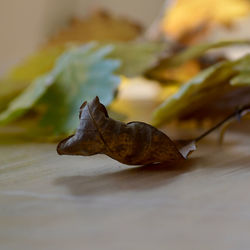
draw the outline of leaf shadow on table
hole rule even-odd
[[[171,163],[151,164],[151,165],[135,167],[110,173],[108,173],[92,176],[69,176],[57,178],[53,184],[59,185],[63,185],[69,188],[70,193],[75,196],[87,196],[94,195],[111,194],[119,192],[132,191],[144,191],[166,185],[175,180],[175,178],[192,170],[195,162],[198,160],[196,159],[193,159],[178,163]]]

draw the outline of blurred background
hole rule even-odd
[[[147,28],[150,27],[155,20],[164,14],[164,7],[172,6],[176,1],[170,0],[166,1],[162,0],[128,0],[126,1],[114,0],[38,0],[34,1],[30,0],[1,0],[0,5],[0,34],[1,40],[0,53],[1,57],[0,64],[0,74],[4,73],[26,56],[34,51],[49,39],[53,34],[66,25],[72,17],[85,17],[89,14],[98,9],[104,9],[118,16],[126,17],[138,23]],[[211,5],[220,12],[228,12],[228,14],[223,14],[225,19],[230,20],[227,16],[231,14],[231,20],[234,24],[234,30],[220,28],[217,26],[209,36],[209,40],[214,40],[224,38],[243,38],[250,37],[250,31],[249,27],[250,23],[249,19],[246,14],[247,10],[245,9],[246,5],[243,1],[219,0],[221,1],[211,1],[207,10],[204,4],[205,10],[210,16]],[[176,12],[176,19],[182,20],[178,15],[185,15],[193,20],[195,15],[199,12],[197,19],[203,14],[203,22],[207,17],[202,10],[201,12],[202,0],[190,2],[190,7],[195,9],[192,11],[187,11],[180,14]],[[178,1],[187,3],[190,1],[184,1]]]
[[[130,0],[125,1],[109,0],[38,0],[34,1],[30,0],[1,0],[0,5],[0,32],[1,42],[0,53],[1,57],[0,64],[0,73],[1,75],[26,56],[34,51],[58,30],[68,24],[69,20],[73,17],[85,17],[90,13],[98,9],[105,9],[117,15],[130,18],[146,26],[150,25],[161,10],[164,1],[160,0],[136,0],[138,1]]]
[[[249,87],[250,81],[249,66],[250,24],[250,0],[244,0],[132,0],[124,1],[106,0],[102,1],[80,0],[22,0],[2,0],[0,4],[1,59],[0,64],[0,124],[6,125],[20,118],[36,117],[34,128],[37,122],[48,130],[53,125],[57,134],[68,134],[74,130],[78,123],[77,111],[84,99],[88,101],[98,95],[101,101],[118,120],[126,120],[141,119],[156,126],[163,125],[176,120],[195,120],[199,122],[208,119],[213,122],[231,112],[237,107],[248,104],[250,95]],[[145,101],[138,111],[123,101],[127,99],[151,101],[151,106],[145,107]],[[192,85],[199,80],[199,88],[188,92],[186,85]],[[66,124],[61,131],[56,125],[59,116],[66,118],[60,124]],[[60,104],[61,114],[52,107]],[[87,54],[81,50],[81,46],[86,46]],[[60,62],[67,58],[63,67]],[[210,75],[205,77],[207,69]],[[94,40],[98,43],[90,45]],[[203,90],[209,88],[209,93]],[[221,68],[217,73],[217,67]],[[214,81],[206,81],[210,78]]]

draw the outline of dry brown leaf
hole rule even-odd
[[[76,43],[82,43],[94,40],[106,42],[115,41],[127,41],[134,40],[142,32],[142,28],[137,24],[131,21],[124,19],[112,16],[104,11],[99,11],[94,13],[88,17],[83,19],[74,18],[68,26],[60,31],[53,37],[49,40],[46,46],[55,46],[71,42]]]
[[[131,122],[126,124],[109,118],[105,106],[100,103],[97,96],[91,103],[84,102],[80,109],[80,124],[77,132],[73,135],[65,139],[58,144],[57,150],[59,154],[80,155],[87,156],[102,153],[122,163],[130,165],[143,165],[160,162],[176,162],[185,159],[189,152],[193,150],[193,145],[182,150],[178,150],[175,144],[167,135],[148,124],[141,122]]]
[[[114,159],[122,163],[129,165],[145,165],[154,163],[173,162],[178,162],[187,159],[188,155],[196,149],[196,143],[213,131],[218,128],[229,120],[238,115],[238,112],[234,113],[195,139],[186,141],[180,141],[174,142],[165,134],[151,125],[141,122],[130,122],[126,124],[122,122],[111,119],[104,105],[99,102],[99,98],[95,97],[90,103],[85,102],[81,105],[79,114],[80,124],[75,134],[63,140],[58,144],[57,149],[58,154],[90,156],[96,154],[105,154]],[[249,111],[249,107],[246,107],[239,110],[240,114],[244,114],[244,112]]]

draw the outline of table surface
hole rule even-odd
[[[196,152],[191,155],[190,159],[181,165],[168,165],[141,167],[129,167],[119,163],[103,155],[99,155],[91,157],[69,156],[60,156],[56,154],[55,144],[36,143],[18,141],[0,142],[0,250],[57,249],[93,249],[122,250],[132,249],[141,250],[164,249],[193,250],[197,249],[236,250],[250,249],[250,147],[249,124],[244,123],[244,128],[229,132],[223,145],[218,145],[216,133],[201,142]]]

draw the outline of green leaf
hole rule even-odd
[[[91,43],[80,47],[72,49],[66,52],[57,59],[54,69],[49,73],[36,79],[24,92],[11,102],[7,110],[0,114],[0,123],[4,124],[16,119],[22,115],[28,110],[38,105],[42,105],[46,110],[41,121],[41,125],[46,126],[50,126],[55,134],[70,133],[77,127],[78,122],[77,111],[84,100],[89,100],[98,95],[101,101],[107,106],[112,100],[115,91],[119,83],[120,79],[112,73],[119,67],[120,63],[118,60],[104,59],[112,50],[113,46],[107,46],[97,49],[96,43]]]
[[[110,53],[112,50],[112,46],[107,46],[95,52],[85,54],[85,60],[77,60],[81,59],[79,49],[69,56],[76,58],[72,60],[68,58],[64,59],[67,64],[66,69],[62,71],[55,83],[41,101],[47,105],[47,111],[42,120],[42,126],[51,126],[51,121],[53,121],[54,131],[55,134],[72,133],[76,128],[79,121],[77,111],[84,100],[89,102],[93,97],[98,96],[103,104],[106,105],[110,104],[113,99],[116,90],[120,81],[119,77],[115,76],[112,72],[119,67],[120,63],[116,60],[108,59],[103,60],[103,57]],[[69,61],[73,63],[68,63]]]
[[[1,88],[0,95],[0,112],[5,109],[7,108],[9,102],[22,92],[25,87],[29,84],[21,82],[13,82],[12,80],[6,79],[1,79],[0,82],[0,90]]]
[[[243,73],[242,73],[238,75],[230,80],[230,84],[233,86],[241,86],[250,85],[250,72],[245,72]],[[250,99],[249,102],[250,104]]]
[[[16,119],[21,116],[30,109],[31,109],[34,105],[45,92],[48,88],[53,82],[54,78],[49,75],[42,76],[38,78],[30,85],[18,96],[9,104],[7,109],[0,113],[0,125],[6,124]]]
[[[128,43],[114,43],[114,49],[108,57],[121,60],[122,64],[120,68],[118,69],[117,73],[125,76],[130,77],[137,76],[143,74],[145,70],[152,66],[157,61],[159,57],[168,47],[167,43],[145,42],[132,42]]]
[[[168,58],[167,58],[163,61],[162,62],[161,67],[172,66],[172,67],[176,67],[192,59],[198,58],[198,57],[202,55],[206,52],[211,49],[221,48],[230,46],[245,45],[250,45],[250,40],[235,40],[233,41],[221,41],[213,43],[201,44],[190,47],[183,51]]]
[[[235,108],[239,105],[246,104],[250,99],[249,77],[249,73],[246,73],[246,64],[250,65],[250,56],[246,56],[236,61],[226,61],[212,66],[203,71],[182,86],[177,93],[164,101],[153,113],[153,124],[157,126],[161,125],[174,119],[178,119],[193,118],[197,115],[201,117],[212,117],[215,115],[212,110],[219,112],[227,112],[226,108]],[[240,82],[242,86],[233,86]]]
[[[234,68],[239,72],[237,75],[230,80],[230,84],[233,86],[241,86],[250,85],[250,57],[249,55],[245,57],[244,60],[239,60],[239,61],[235,66]]]

